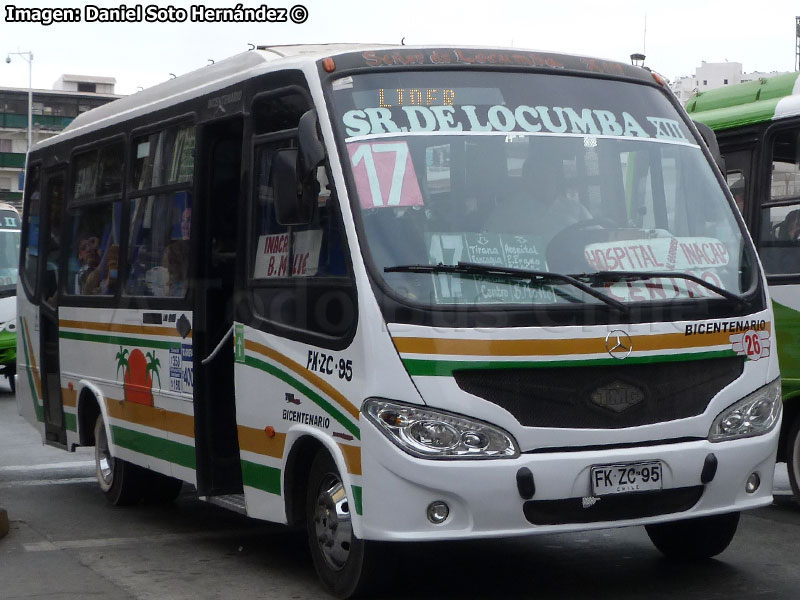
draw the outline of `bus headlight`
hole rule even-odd
[[[382,433],[403,450],[417,457],[437,459],[466,459],[515,458],[520,454],[517,444],[511,435],[499,428],[484,422],[426,407],[373,398],[366,401],[362,409],[364,414]]]
[[[782,404],[780,377],[772,382],[750,394],[721,412],[714,421],[709,432],[709,440],[715,442],[760,435],[769,432],[776,424],[780,416]]]

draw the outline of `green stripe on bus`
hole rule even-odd
[[[162,341],[144,338],[138,338],[112,335],[92,334],[69,331],[59,331],[59,338],[65,339],[101,343],[126,346],[134,346],[169,350],[171,348],[180,346],[180,342],[170,341]]]
[[[464,370],[482,370],[527,369],[564,367],[597,366],[644,364],[702,360],[735,356],[732,350],[717,351],[681,354],[649,356],[628,358],[623,361],[615,358],[559,361],[446,361],[419,359],[403,359],[403,363],[411,376],[452,376],[455,371]]]
[[[21,318],[19,322],[21,329],[21,337],[23,344],[23,348],[25,355],[25,371],[28,377],[31,391],[33,404],[36,417],[39,422],[44,422],[44,408],[39,404],[39,400],[35,384],[32,373],[29,349],[27,345],[27,340],[25,326]]]
[[[71,413],[65,412],[64,414],[64,418],[66,429],[73,432],[77,432],[77,416]]]
[[[244,460],[241,460],[242,479],[243,485],[254,488],[277,495],[281,496],[281,470],[277,468],[263,465]]]
[[[786,399],[800,395],[800,312],[777,302],[773,300],[772,304],[774,314],[778,356],[779,360],[783,391],[783,398]]]
[[[194,447],[151,435],[135,431],[115,425],[111,425],[112,440],[117,445],[126,449],[157,458],[189,468],[196,469],[196,456]]]
[[[268,363],[255,358],[251,356],[247,356],[245,360],[245,364],[271,374],[293,387],[311,400],[331,416],[358,439],[360,439],[360,432],[358,427],[329,402],[305,385],[284,371]]]
[[[353,500],[356,512],[358,515],[362,515],[363,507],[363,491],[361,486],[351,486],[353,494]]]

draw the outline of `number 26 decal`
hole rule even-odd
[[[732,348],[737,355],[745,356],[750,360],[755,361],[770,356],[770,336],[768,331],[756,331],[751,329],[741,334],[735,334],[730,336]]]

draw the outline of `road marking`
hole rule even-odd
[[[177,534],[164,534],[136,537],[100,538],[79,540],[47,541],[23,544],[23,549],[27,552],[37,552],[56,551],[74,549],[86,549],[116,546],[151,544],[158,544],[174,542],[229,538],[236,537],[250,537],[276,532],[275,527],[262,527],[211,532],[197,532]]]
[[[5,482],[0,482],[0,489],[5,489],[18,487],[43,486],[73,484],[94,483],[97,481],[96,477],[80,477],[78,478],[56,479],[22,480]]]
[[[96,462],[92,461],[81,461],[77,462],[66,462],[45,464],[29,465],[22,465],[6,466],[0,467],[0,472],[18,472],[33,471],[48,470],[69,469],[81,467],[94,466]]]

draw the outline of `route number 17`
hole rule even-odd
[[[349,149],[354,174],[362,208],[388,207],[422,205],[423,201],[409,153],[407,142],[394,142],[392,143],[368,143],[350,144]]]

